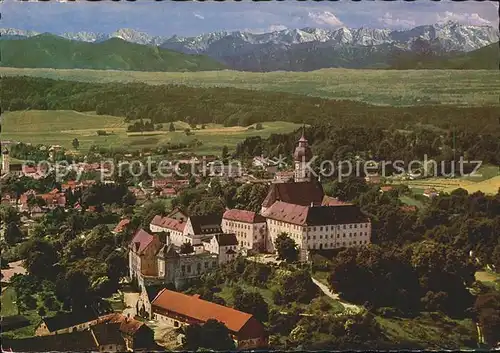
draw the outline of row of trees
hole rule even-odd
[[[195,124],[219,123],[231,126],[237,125],[248,126],[259,122],[283,120],[300,123],[327,123],[340,128],[348,126],[355,127],[369,126],[386,128],[390,127],[403,129],[420,124],[430,124],[447,129],[454,126],[465,131],[486,131],[499,133],[498,121],[496,107],[471,107],[427,106],[404,107],[376,106],[350,101],[338,101],[285,93],[267,92],[229,88],[199,88],[176,85],[150,85],[139,83],[111,83],[101,84],[23,77],[5,77],[5,88],[1,93],[0,97],[5,108],[9,110],[40,109],[46,110],[69,109],[80,111],[97,111],[97,114],[108,114],[118,116],[126,116],[127,120],[148,119],[155,124],[181,120]]]
[[[0,191],[2,195],[13,195],[16,199],[18,201],[22,194],[30,190],[34,190],[38,193],[47,193],[55,189],[61,189],[61,183],[57,179],[55,173],[51,172],[52,173],[47,174],[44,178],[36,179],[24,176],[22,177],[9,176],[0,180]]]
[[[231,181],[224,182],[217,178],[211,178],[209,187],[205,189],[204,184],[198,188],[191,188],[183,190],[176,199],[173,200],[172,207],[179,207],[194,215],[201,215],[213,213],[217,213],[222,214],[226,208],[235,208],[251,210],[256,212],[260,210],[261,205],[267,193],[267,185],[261,184],[242,184]]]
[[[471,262],[465,252],[440,244],[430,241],[425,241],[402,248],[384,249],[374,245],[368,247],[350,248],[340,252],[332,261],[331,272],[329,280],[332,288],[348,300],[356,303],[378,308],[387,307],[395,309],[402,315],[416,314],[422,311],[440,311],[456,317],[464,317],[473,304],[473,298],[468,289],[474,281],[475,266]],[[360,283],[371,290],[360,290]]]
[[[32,309],[33,299],[44,302],[46,297],[50,297],[51,305],[46,307],[46,311],[69,310],[88,310],[92,308],[99,311],[104,311],[108,309],[107,303],[101,299],[109,296],[117,290],[120,278],[125,275],[127,270],[126,251],[122,247],[124,239],[116,238],[103,223],[103,219],[96,220],[98,224],[88,231],[88,225],[96,222],[80,223],[82,219],[77,214],[71,213],[67,216],[63,214],[53,215],[53,219],[46,218],[33,233],[30,239],[19,246],[18,250],[18,257],[24,259],[27,275],[17,275],[13,281],[20,309]],[[53,229],[57,223],[58,229]],[[83,238],[82,233],[86,234]]]
[[[456,127],[440,130],[414,126],[407,130],[402,130],[395,127],[373,126],[351,126],[345,127],[320,122],[306,130],[306,136],[317,158],[316,168],[321,161],[329,160],[334,162],[350,160],[354,163],[357,158],[380,161],[403,161],[407,167],[409,161],[423,161],[425,156],[437,162],[437,170],[428,170],[438,175],[452,172],[451,161],[455,161],[455,174],[460,172],[458,163],[461,157],[466,161],[481,161],[485,163],[500,164],[500,140],[495,129],[478,132],[465,128]],[[301,132],[287,134],[273,134],[267,139],[263,139],[259,136],[249,137],[236,146],[236,155],[241,158],[264,155],[271,157],[284,156],[291,156]],[[464,163],[464,173],[470,173],[475,166],[471,163]],[[392,163],[385,167],[387,173],[398,172]]]
[[[141,120],[137,121],[127,127],[127,131],[130,132],[141,132],[150,131],[161,130],[163,127],[162,123],[155,126],[152,122]]]
[[[411,212],[404,208],[404,203],[400,200],[400,196],[407,195],[409,191],[407,187],[403,185],[395,186],[392,191],[381,193],[379,187],[367,185],[364,178],[348,177],[341,181],[329,182],[325,184],[325,189],[329,195],[337,197],[341,200],[355,203],[372,219],[372,242],[383,247],[400,246],[426,240],[430,240],[462,250],[473,255],[478,264],[483,266],[490,265],[498,269],[500,249],[500,243],[498,237],[500,230],[500,192],[494,195],[486,195],[480,192],[469,194],[465,189],[457,189],[449,194],[445,193],[424,202],[425,207],[417,212]]]

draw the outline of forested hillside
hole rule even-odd
[[[454,127],[472,132],[481,132],[500,136],[500,126],[498,122],[498,107],[489,107],[419,106],[407,107],[373,106],[368,104],[350,101],[338,101],[285,93],[255,91],[230,88],[199,88],[176,85],[162,85],[154,86],[138,83],[123,84],[119,83],[98,84],[25,77],[5,77],[0,95],[2,108],[9,111],[29,109],[51,110],[62,109],[82,111],[95,111],[99,114],[125,116],[128,120],[141,119],[150,119],[154,123],[160,123],[180,120],[190,123],[220,123],[230,126],[239,125],[244,127],[257,122],[270,121],[287,121],[299,123],[328,124],[334,128],[351,127],[392,128],[413,130],[416,125],[425,125],[447,129]]]
[[[115,38],[99,43],[90,43],[68,40],[51,34],[43,34],[28,39],[20,40],[0,40],[0,49],[2,53],[0,66],[27,68],[86,69],[152,71],[198,71],[223,69],[225,66],[206,56],[185,54],[152,46],[140,45]]]

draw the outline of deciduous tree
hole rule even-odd
[[[297,245],[294,240],[289,237],[287,233],[280,233],[276,239],[275,244],[276,249],[278,254],[278,259],[283,260],[290,263],[298,260],[299,251],[298,250]]]

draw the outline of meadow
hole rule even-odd
[[[300,125],[288,122],[264,122],[262,130],[249,129],[249,127],[227,127],[217,124],[206,124],[205,129],[192,130],[189,136],[183,131],[190,126],[184,122],[174,122],[175,132],[168,132],[168,124],[163,124],[164,128],[158,131],[139,133],[128,133],[124,118],[106,115],[98,115],[93,112],[80,112],[65,110],[49,110],[45,111],[33,110],[7,112],[3,115],[2,140],[11,140],[34,144],[57,144],[69,149],[73,149],[72,142],[75,137],[79,140],[81,150],[86,151],[92,145],[137,149],[148,147],[152,148],[169,144],[189,143],[196,139],[202,144],[195,148],[195,152],[201,154],[220,154],[223,146],[227,145],[230,150],[239,142],[250,136],[259,136],[266,138],[273,133],[287,133],[298,129]],[[106,130],[107,136],[97,136],[97,130]]]
[[[467,190],[469,194],[480,191],[486,194],[496,194],[500,188],[500,171],[498,166],[490,165],[482,165],[478,171],[476,176],[466,176],[459,178],[451,178],[437,177],[403,181],[394,181],[395,185],[400,183],[407,185],[415,195],[422,195],[424,189],[433,188],[440,192],[444,192],[449,193],[459,188]],[[420,205],[412,202],[411,198],[407,197],[402,201],[409,205],[415,204],[418,208]]]
[[[142,82],[153,85],[166,84],[177,84],[198,87],[231,87],[247,89],[293,93],[332,99],[353,100],[380,105],[408,106],[412,105],[445,104],[476,106],[497,105],[500,92],[500,82],[495,74],[487,70],[369,70],[325,69],[309,72],[283,72],[255,73],[226,70],[220,71],[206,71],[193,73],[185,72],[151,72],[74,69],[23,69],[1,67],[0,75],[11,76],[21,75],[97,83],[114,82]]]

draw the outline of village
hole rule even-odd
[[[153,330],[147,325],[168,326],[174,329],[195,323],[205,323],[210,320],[222,322],[229,330],[238,349],[258,349],[268,347],[268,335],[263,325],[250,314],[201,299],[199,295],[187,295],[180,292],[193,282],[241,258],[254,258],[277,264],[283,239],[291,240],[297,261],[304,263],[310,262],[310,250],[331,250],[365,245],[370,243],[371,221],[357,206],[325,195],[321,183],[312,176],[305,165],[312,157],[312,152],[303,133],[293,155],[294,171],[279,171],[276,164],[261,157],[253,158],[253,167],[260,168],[273,177],[267,180],[258,179],[240,171],[236,174],[228,174],[229,167],[220,169],[219,178],[243,177],[246,183],[258,182],[267,184],[267,194],[258,210],[225,209],[223,213],[209,213],[201,215],[191,215],[177,207],[165,215],[155,214],[148,226],[134,229],[130,218],[122,218],[111,232],[117,236],[126,231],[133,235],[127,249],[128,267],[127,275],[122,282],[135,290],[138,295],[127,294],[129,308],[121,313],[99,313],[92,310],[81,312],[68,312],[42,318],[32,338],[3,340],[3,348],[18,351],[41,345],[56,349],[61,340],[75,343],[75,350],[98,349],[105,352],[126,350],[153,349],[156,345]],[[49,192],[42,194],[29,190],[19,195],[2,193],[2,204],[17,208],[28,226],[49,212],[69,207],[82,212],[100,212],[99,205],[86,207],[79,202],[69,203],[74,197],[100,182],[90,179],[78,181],[68,179]],[[159,199],[169,200],[178,196],[180,192],[200,182],[199,177],[187,179],[165,178],[152,180],[148,187],[143,184],[128,187],[128,191],[138,203]],[[4,177],[42,179],[44,171],[31,167],[10,164],[8,150],[4,150],[2,164]],[[81,172],[103,172],[100,163],[78,163]],[[103,184],[116,184],[112,178]],[[175,341],[182,342],[182,333]]]
[[[359,200],[368,197],[384,204],[391,203],[401,222],[414,220],[422,206],[431,204],[441,196],[435,188],[426,188],[421,195],[411,196],[407,187],[376,173],[335,182],[336,192],[307,166],[314,154],[302,128],[291,156],[275,158],[255,156],[241,162],[232,159],[227,150],[223,148],[221,156],[178,154],[165,170],[171,174],[159,173],[158,164],[153,163],[153,174],[140,175],[132,168],[121,172],[121,165],[131,166],[135,160],[150,163],[151,153],[138,153],[123,156],[118,170],[108,161],[98,162],[107,156],[94,154],[58,165],[66,152],[59,146],[47,146],[42,149],[49,163],[22,164],[11,160],[9,149],[17,145],[13,141],[2,142],[2,217],[6,219],[1,229],[6,251],[2,259],[2,292],[8,306],[15,306],[1,324],[7,336],[2,338],[2,349],[9,352],[68,349],[76,351],[95,350],[106,352],[200,348],[252,350],[274,347],[296,347],[300,342],[301,320],[317,316],[339,321],[364,320],[359,329],[364,335],[376,326],[366,304],[345,301],[344,293],[335,289],[331,268],[339,255],[366,251],[373,242],[374,214],[361,209]],[[395,218],[389,213],[384,233],[399,237],[399,232],[391,227]],[[280,322],[285,318],[297,323],[295,328],[284,328]],[[82,287],[74,281],[73,288],[58,288],[76,280],[88,283]],[[52,260],[41,254],[52,251],[57,258]],[[40,147],[23,145],[29,152],[37,151]],[[469,257],[480,263],[475,252],[470,250]],[[79,299],[78,290],[89,294]]]

